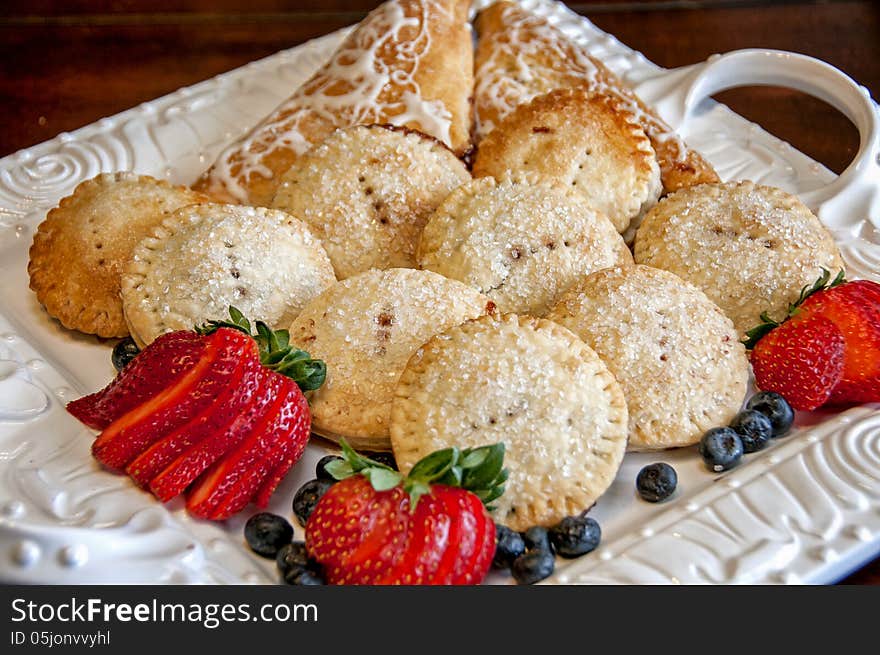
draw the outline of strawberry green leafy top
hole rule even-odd
[[[238,330],[252,337],[257,343],[262,364],[267,368],[293,379],[303,392],[318,389],[326,380],[326,365],[323,360],[311,358],[308,352],[297,349],[289,344],[289,330],[273,330],[263,321],[255,321],[256,334],[252,332],[251,323],[236,307],[229,305],[230,320],[210,320],[194,328],[197,333],[203,335],[211,334],[220,328],[230,328]]]

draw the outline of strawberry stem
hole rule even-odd
[[[439,484],[463,488],[475,494],[491,509],[488,504],[502,495],[509,472],[503,468],[505,445],[501,443],[475,448],[460,449],[453,447],[433,452],[415,464],[407,477],[385,465],[360,455],[344,439],[340,442],[343,459],[327,464],[326,469],[335,479],[339,480],[358,474],[366,476],[377,491],[384,491],[400,485],[410,496],[410,507],[413,511],[420,497],[429,492],[432,484]]]
[[[763,312],[760,316],[762,323],[746,332],[746,338],[741,341],[748,351],[754,349],[758,342],[771,331],[786,321],[799,313],[801,305],[811,296],[817,292],[836,287],[846,282],[845,272],[842,268],[832,281],[830,277],[831,273],[826,269],[822,268],[822,275],[811,285],[805,285],[801,290],[797,300],[789,304],[786,315],[782,320],[777,321],[769,316],[768,312]]]
[[[318,389],[326,380],[326,365],[323,360],[311,358],[308,352],[295,348],[289,344],[289,330],[272,330],[264,321],[255,321],[256,333],[252,332],[251,323],[240,310],[230,304],[229,308],[230,320],[210,320],[194,328],[198,334],[208,335],[223,327],[238,330],[252,337],[258,344],[261,362],[267,368],[292,379],[303,392]]]

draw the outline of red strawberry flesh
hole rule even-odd
[[[292,454],[296,462],[302,455],[308,440],[310,424],[307,401],[291,381],[286,394],[286,401],[282,406],[273,425],[268,428],[265,438],[255,443],[251,450],[244,454],[227,476],[232,481],[232,486],[210,517],[216,520],[222,520],[236,513],[245,507],[263,485],[274,470]]]
[[[193,332],[179,331],[161,335],[147,348],[135,357],[130,364],[123,369],[111,383],[101,390],[68,403],[67,411],[92,429],[103,430],[120,417],[148,400],[179,380],[200,359],[206,343],[204,338]]]
[[[282,400],[279,396],[283,386],[280,380],[261,369],[255,378],[247,378],[244,393],[253,397],[254,401],[242,412],[221,432],[196,444],[179,456],[150,482],[150,489],[160,500],[167,501],[182,493],[201,475],[219,460],[237,448],[249,435],[264,430],[267,423],[272,420],[277,407]]]
[[[123,469],[136,457],[154,443],[194,418],[213,402],[234,375],[242,358],[255,356],[256,346],[251,338],[236,330],[224,328],[212,334],[199,362],[174,384],[155,396],[151,400],[119,418],[99,435],[92,447],[93,455],[106,466],[113,469]]]
[[[794,408],[800,410],[812,410],[827,402],[843,373],[844,357],[844,337],[835,324],[823,316],[803,317],[798,316],[787,321],[770,332],[760,340],[751,352],[751,359],[758,388],[765,391],[774,391],[783,395]]]
[[[235,374],[231,378],[214,403],[208,406],[195,418],[155,443],[135,458],[126,468],[126,472],[141,486],[148,486],[151,480],[170,465],[184,452],[207,439],[212,439],[224,433],[227,428],[253,399],[252,394],[248,391],[254,386],[247,381],[259,376],[262,366],[256,358],[245,357],[240,361]]]
[[[836,403],[861,402],[880,402],[880,301],[880,285],[862,279],[819,292],[809,297],[801,306],[799,317],[821,316],[833,322],[844,336],[844,361],[841,379],[832,392],[830,401]]]

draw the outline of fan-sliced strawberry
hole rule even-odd
[[[455,551],[455,555],[462,559],[468,559],[470,554],[469,549],[475,545],[461,542],[453,543],[450,538],[451,527],[457,520],[457,516],[448,513],[442,496],[454,488],[441,485],[433,485],[430,493],[420,497],[410,517],[408,529],[409,535],[409,542],[403,556],[389,574],[382,580],[383,584],[409,585],[414,584],[452,584],[447,570],[441,570],[440,565],[445,553],[450,550]],[[456,493],[468,493],[458,488]]]
[[[376,492],[369,480],[361,475],[355,475],[333,485],[334,492],[326,501],[322,498],[323,507],[317,516],[313,513],[307,523],[309,550],[322,553],[322,563],[328,581],[332,584],[386,584],[392,565],[398,562],[406,550],[410,540],[410,516],[408,495],[400,486],[381,492]],[[349,521],[338,521],[341,516],[352,517]]]
[[[216,397],[234,376],[241,359],[248,357],[257,357],[256,345],[251,338],[236,330],[220,329],[209,338],[209,343],[205,350],[205,358],[189,371],[181,380],[131,412],[124,415],[108,427],[94,442],[92,450],[96,458],[109,468],[122,469],[152,444],[191,420],[214,402]],[[208,356],[210,350],[214,356]]]
[[[262,375],[262,367],[257,357],[245,357],[240,360],[235,373],[213,403],[209,405],[198,415],[190,421],[152,445],[139,455],[126,467],[126,471],[140,486],[147,487],[154,477],[168,467],[184,452],[207,439],[211,439],[224,434],[228,426],[236,420],[237,416],[246,410],[247,404],[253,402],[253,392],[256,379]]]
[[[248,383],[253,385],[252,393],[253,401],[228,425],[224,431],[198,443],[182,454],[151,480],[150,489],[160,500],[167,501],[182,493],[201,475],[222,458],[233,452],[252,434],[262,434],[277,412],[277,408],[285,401],[282,395],[287,389],[287,385],[279,378],[262,369],[255,380]]]
[[[811,295],[800,307],[798,316],[821,316],[833,322],[842,333],[844,341],[844,360],[842,376],[830,397],[830,402],[839,403],[880,401],[880,301],[880,285],[863,280],[846,283]]]
[[[291,448],[301,454],[309,437],[310,419],[307,403],[301,393],[295,393],[295,384],[286,378],[281,378],[282,382],[290,387],[289,391],[281,393],[282,402],[277,406],[274,417],[263,431],[251,435],[232,453],[207,472],[206,476],[193,488],[187,501],[187,508],[194,515],[213,520],[223,520],[243,508],[257,491],[272,469],[280,463]]]
[[[92,429],[103,430],[120,417],[156,395],[180,379],[201,357],[206,341],[194,332],[178,331],[161,335],[146,349],[135,357],[108,386],[102,390],[67,403],[67,411]]]
[[[325,468],[341,481],[331,486],[319,500],[306,524],[306,543],[310,555],[323,566],[329,582],[336,584],[460,584],[481,582],[488,571],[495,549],[495,527],[483,503],[493,500],[502,493],[506,472],[502,469],[504,448],[502,444],[461,451],[455,448],[436,452],[417,463],[406,477],[388,467],[358,455],[343,441],[344,461],[333,461]],[[458,484],[469,487],[472,491],[454,485]]]
[[[757,387],[762,390],[779,392],[796,410],[811,410],[819,407],[827,401],[842,375],[844,360],[844,337],[833,322],[821,316],[788,320],[759,340],[750,354]]]
[[[277,487],[295,463],[301,458],[307,444],[311,423],[307,400],[302,396],[299,401],[306,406],[303,415],[308,417],[309,424],[304,439],[296,430],[292,435],[296,434],[300,438],[290,438],[281,440],[277,452],[273,452],[270,458],[271,465],[266,476],[253,495],[251,500],[260,508],[265,508],[268,504],[270,498]]]
[[[445,578],[444,584],[475,584],[482,580],[491,565],[493,554],[489,554],[487,549],[477,548],[476,544],[493,540],[496,532],[495,524],[483,510],[482,503],[476,497],[457,494],[447,494],[445,498],[447,513],[459,517],[450,535],[450,541],[462,541],[462,551],[474,553],[471,558],[458,557],[454,550],[448,551],[439,567]]]

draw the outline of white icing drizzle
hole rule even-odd
[[[492,42],[490,56],[481,62],[475,71],[476,129],[478,140],[485,136],[495,127],[495,123],[481,113],[480,109],[491,105],[498,113],[498,118],[502,119],[520,105],[528,102],[534,97],[558,88],[560,73],[581,78],[591,91],[614,97],[621,104],[623,109],[631,113],[655,145],[661,143],[671,146],[670,153],[678,162],[687,156],[688,149],[676,132],[658,118],[643,109],[634,94],[622,85],[610,85],[595,61],[584,48],[569,39],[542,17],[528,12],[517,5],[510,4],[502,9],[502,23],[506,29],[505,34],[491,34]],[[564,62],[563,67],[543,66],[542,61]]]
[[[276,173],[264,163],[265,156],[280,148],[287,148],[300,155],[314,146],[308,124],[317,121],[333,128],[360,124],[385,123],[416,128],[449,145],[452,114],[440,100],[428,100],[423,97],[417,79],[421,58],[431,47],[430,21],[450,22],[454,19],[454,4],[435,0],[390,0],[370,13],[333,55],[330,61],[242,141],[232,145],[221,154],[210,174],[214,181],[222,183],[231,194],[243,202],[248,200],[246,181],[254,174],[270,178]]]

